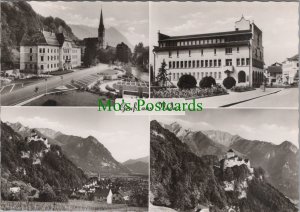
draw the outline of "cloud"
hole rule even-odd
[[[200,30],[199,29],[202,25],[203,27],[203,23],[196,20],[194,20],[190,19],[192,20],[187,20],[185,23],[171,27],[169,27],[166,29],[167,33],[174,34],[181,33],[179,34],[186,33],[190,33],[190,31],[196,30]]]

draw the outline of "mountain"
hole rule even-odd
[[[108,149],[95,138],[91,136],[84,138],[77,136],[70,135],[66,135],[62,133],[51,129],[43,128],[32,129],[23,126],[19,123],[9,124],[17,133],[20,128],[26,128],[27,133],[22,133],[23,139],[29,136],[31,131],[35,130],[37,134],[44,137],[48,139],[50,144],[54,144],[60,146],[64,154],[77,166],[84,170],[86,174],[90,175],[107,173],[116,174],[128,174],[132,172],[129,169],[114,159]]]
[[[198,210],[206,208],[212,211],[249,211],[279,212],[283,211],[288,212],[297,211],[295,205],[279,191],[265,181],[263,169],[254,169],[249,166],[246,161],[240,164],[241,159],[236,160],[237,164],[231,163],[226,163],[225,159],[220,161],[215,155],[198,156],[191,152],[187,144],[184,143],[173,133],[161,126],[157,121],[153,120],[150,125],[151,131],[150,131],[151,159],[150,164],[151,192],[151,196],[150,200],[153,205],[166,207],[174,209],[178,211]]]
[[[61,30],[69,37],[73,39],[78,39],[73,33],[71,28],[66,24],[64,20],[56,17],[44,17],[36,13],[32,8],[30,4],[25,1],[6,1],[1,3],[1,64],[2,70],[13,68],[17,64],[19,64],[19,46],[21,41],[24,36],[29,37],[36,33],[38,31],[42,29],[49,31],[58,32]]]
[[[169,125],[163,124],[164,127],[174,133],[182,142],[187,144],[191,151],[198,156],[209,155],[217,155],[220,159],[229,149],[233,149],[241,157],[251,159],[253,167],[262,167],[266,172],[266,179],[274,186],[286,195],[292,199],[299,199],[298,183],[299,151],[297,147],[288,141],[286,141],[279,145],[276,145],[269,142],[250,140],[245,139],[237,135],[232,135],[229,133],[216,130],[198,131],[193,131],[189,129],[184,129],[178,122],[174,122]]]
[[[131,159],[124,162],[122,164],[128,168],[133,173],[147,175],[149,174],[149,156],[145,156],[147,157],[144,157],[136,159]]]
[[[105,42],[110,46],[116,47],[116,46],[122,42],[126,44],[131,49],[133,49],[133,45],[131,43],[124,35],[115,28],[114,27],[110,27],[106,29],[105,30]],[[95,27],[86,26],[82,25],[75,25],[71,24],[69,25],[72,29],[72,30],[76,36],[80,39],[82,39],[90,37],[97,37],[98,35],[98,29]]]
[[[6,124],[1,122],[1,182],[5,182],[5,185],[2,184],[1,195],[5,198],[11,185],[20,184],[26,187],[31,187],[41,191],[46,187],[50,187],[58,196],[60,188],[65,190],[63,191],[70,191],[81,186],[86,182],[87,178],[83,171],[68,159],[59,146],[49,144],[46,138],[41,137],[31,130],[31,135],[25,139],[19,134],[14,131],[11,127]]]

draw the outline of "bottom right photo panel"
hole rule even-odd
[[[298,122],[298,110],[262,109],[207,109],[200,112],[186,112],[186,116],[151,116],[150,130],[150,211],[197,211],[201,212],[238,211],[291,212],[298,211],[299,188],[298,171],[299,167]]]

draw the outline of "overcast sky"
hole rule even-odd
[[[66,21],[67,24],[71,24],[84,25],[98,28],[101,6],[103,10],[105,28],[114,27],[127,37],[131,44],[134,45],[142,41],[147,46],[149,42],[149,6],[147,2],[90,2],[86,1],[70,2],[57,1],[49,2],[37,2],[33,1],[28,3],[30,4],[36,12],[44,16],[49,16],[58,17]]]
[[[151,45],[157,45],[157,34],[158,30],[169,35],[180,35],[215,32],[230,31],[234,31],[234,23],[241,18],[242,14],[246,18],[254,22],[263,32],[263,41],[265,60],[266,66],[276,62],[283,62],[287,57],[291,57],[298,53],[298,2],[183,2],[150,2],[150,41]]]
[[[149,118],[146,116],[115,116],[113,112],[98,112],[96,108],[58,108],[14,107],[2,107],[2,121],[8,121],[12,123],[19,122],[31,128],[49,128],[66,134],[84,137],[91,135],[98,139],[112,154],[114,158],[120,162],[123,162],[129,159],[134,159],[150,155],[149,154]]]
[[[233,135],[236,134],[246,139],[256,140],[271,142],[275,144],[279,144],[286,140],[291,142],[298,147],[298,111],[285,109],[284,110],[270,109],[207,109],[200,112],[187,112],[185,116],[155,116],[151,118],[166,123],[171,123],[176,121],[182,125],[185,129],[202,130],[219,130],[227,132]]]

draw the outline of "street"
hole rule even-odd
[[[31,84],[20,89],[9,92],[2,94],[1,95],[1,105],[4,106],[8,106],[15,105],[21,102],[34,97],[35,96],[37,96],[46,92],[46,82],[44,81],[39,81],[39,82]],[[77,70],[71,73],[59,76],[56,76],[52,77],[47,80],[47,91],[51,91],[50,90],[55,88],[58,86],[68,84],[73,80],[77,80],[84,77],[85,76],[93,74],[98,73],[107,69],[109,67],[105,64],[98,64],[97,66],[80,70]],[[38,88],[37,92],[34,91],[37,86]]]
[[[299,90],[298,88],[286,88],[288,89],[284,89],[277,93],[272,94],[259,98],[248,101],[234,105],[231,107],[240,108],[268,108],[298,108],[298,104]]]

